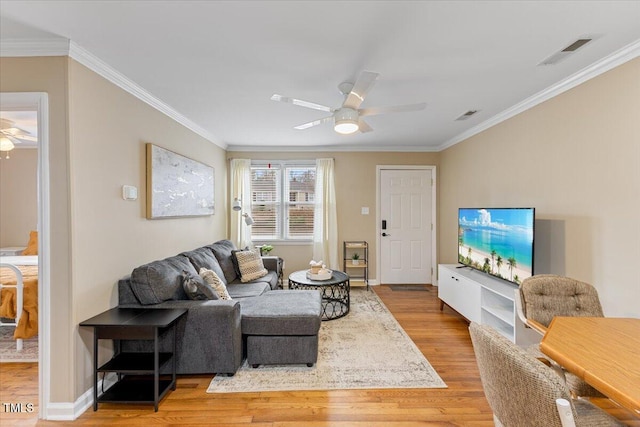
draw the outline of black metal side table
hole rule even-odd
[[[307,270],[293,272],[289,277],[289,289],[315,289],[321,291],[322,295],[322,320],[333,320],[348,315],[350,308],[350,279],[348,274],[338,271],[333,271],[331,279],[327,280],[313,280],[307,277]]]
[[[170,389],[176,390],[176,337],[175,324],[179,318],[187,313],[187,309],[166,309],[122,308],[116,307],[84,321],[79,326],[94,327],[94,411],[98,410],[98,402],[139,403],[153,403],[156,413],[160,401]],[[120,340],[154,340],[154,352],[120,352]],[[115,339],[114,357],[102,366],[98,366],[98,343],[100,339]],[[114,372],[118,374],[118,381],[98,398],[98,372]],[[170,327],[173,333],[173,352],[159,352],[159,334]],[[169,362],[172,364],[171,373],[171,380],[160,380],[160,368]],[[141,375],[148,376],[153,375],[152,379],[136,377]]]

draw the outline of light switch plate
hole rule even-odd
[[[369,215],[369,207],[361,207],[361,214],[364,215]]]

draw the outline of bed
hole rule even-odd
[[[0,256],[0,327],[15,327],[14,338],[16,340],[16,350],[22,351],[22,340],[34,337],[38,332],[38,255],[28,255],[26,256]]]

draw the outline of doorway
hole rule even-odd
[[[433,284],[436,261],[436,205],[435,166],[395,166],[377,166],[377,276],[379,284]]]
[[[10,111],[36,111],[38,140],[37,145],[37,211],[38,251],[38,392],[39,419],[46,419],[50,387],[49,381],[50,375],[49,367],[50,349],[50,244],[49,157],[48,95],[43,92],[5,92],[0,94],[0,109]]]

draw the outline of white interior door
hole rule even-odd
[[[380,215],[378,227],[380,231],[380,284],[423,284],[432,283],[433,227],[433,201],[432,194],[433,190],[432,169],[380,169]]]

